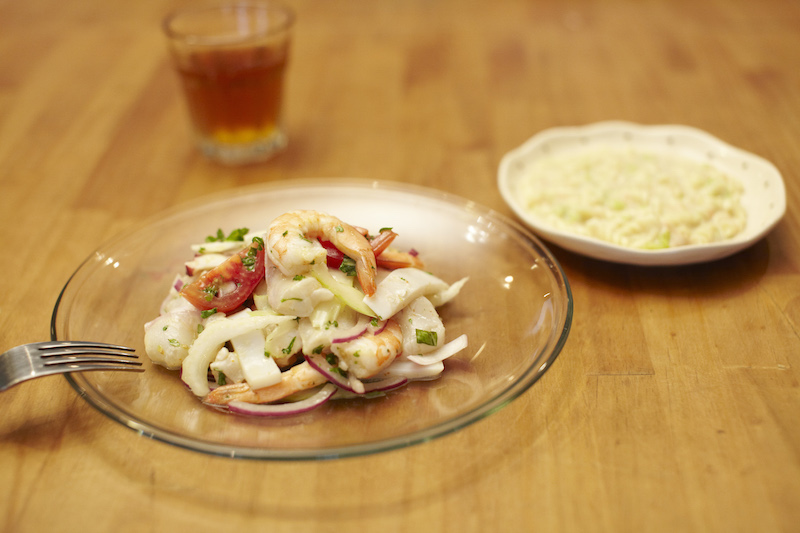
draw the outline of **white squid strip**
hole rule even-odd
[[[425,366],[441,362],[446,359],[467,348],[468,344],[467,334],[462,335],[444,345],[440,348],[422,355],[411,355],[407,356],[408,360],[421,365]]]
[[[234,319],[221,319],[208,322],[205,328],[190,347],[188,356],[184,360],[182,366],[182,379],[190,388],[196,396],[206,396],[210,391],[207,378],[208,367],[214,360],[219,350],[227,341],[253,330],[261,330],[272,324],[277,324],[289,320],[294,320],[294,317],[268,314],[249,314],[245,316],[238,316]]]

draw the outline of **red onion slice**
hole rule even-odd
[[[388,320],[384,320],[377,328],[372,334],[374,335],[372,336],[376,336],[382,333],[386,327],[388,323]]]
[[[400,388],[408,383],[408,379],[404,376],[395,376],[393,377],[389,377],[373,381],[364,382],[365,393],[368,392],[384,392]]]
[[[366,333],[371,319],[364,315],[360,315],[355,325],[345,331],[342,332],[339,337],[332,339],[331,344],[347,343],[357,339]]]
[[[294,415],[306,412],[316,408],[325,403],[330,399],[337,390],[335,385],[328,383],[321,388],[317,393],[306,399],[296,402],[276,404],[255,404],[239,401],[233,401],[228,404],[228,408],[232,412],[245,415],[270,417],[274,417]]]
[[[391,376],[372,381],[364,382],[364,392],[359,394],[354,392],[343,389],[339,389],[334,396],[333,400],[361,398],[368,394],[373,393],[386,392],[397,389],[407,384],[410,381],[404,376]]]
[[[312,368],[324,376],[328,381],[341,388],[351,392],[355,392],[347,377],[336,371],[327,360],[325,355],[321,354],[311,354],[304,357]]]

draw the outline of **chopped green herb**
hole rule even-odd
[[[201,317],[203,318],[207,318],[217,313],[217,309],[216,307],[209,310],[205,310],[201,311]]]
[[[322,353],[323,349],[324,349],[324,345],[320,345],[316,347],[312,350],[313,355],[314,354],[318,354]]]
[[[240,228],[233,230],[227,237],[220,228],[215,235],[207,236],[205,240],[207,242],[214,242],[237,241],[243,241],[245,236],[249,230],[248,228]]]
[[[202,324],[198,324],[197,329],[198,336],[204,330],[204,326]]]
[[[171,338],[169,339],[168,340],[169,344],[174,347],[179,347],[181,346],[180,342],[177,339]]]
[[[256,263],[256,258],[253,256],[248,254],[248,255],[242,258],[241,260],[242,264],[248,271],[252,271],[255,267]]]
[[[416,329],[416,342],[419,344],[423,344],[432,346],[436,346],[438,341],[438,336],[436,332]]]
[[[339,225],[338,225],[334,228],[336,232],[344,232],[344,230],[343,226]]]
[[[210,285],[203,288],[202,292],[206,293],[205,294],[204,298],[206,301],[210,301],[215,297],[218,295],[218,288],[213,285]]]
[[[377,327],[379,323],[377,318],[372,318],[370,322],[371,326],[376,327]]]
[[[288,355],[290,355],[292,351],[292,348],[295,342],[296,338],[297,337],[293,337],[289,344],[286,348],[282,349],[283,354]]]
[[[356,264],[354,260],[345,255],[339,268],[338,269],[349,276],[356,276]]]
[[[218,229],[216,235],[211,235],[206,237],[205,241],[208,242],[215,242],[224,241],[224,234],[221,229]]]
[[[164,327],[163,325],[162,331],[166,331],[167,330],[169,326],[165,325]]]
[[[219,371],[218,373],[217,382],[220,385],[226,385],[227,381],[227,377],[226,376],[223,372]]]
[[[293,276],[293,281],[300,281],[306,278],[305,277],[305,276],[300,274]]]
[[[392,227],[384,227],[380,229],[379,232],[380,233],[387,231],[392,231]]]

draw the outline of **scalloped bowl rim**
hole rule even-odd
[[[786,198],[785,185],[778,169],[766,159],[728,144],[704,131],[686,125],[644,125],[621,121],[606,121],[587,125],[556,127],[541,131],[516,148],[505,154],[499,165],[497,181],[501,196],[516,215],[539,236],[565,249],[597,259],[621,263],[648,266],[692,264],[722,259],[753,245],[767,234],[780,222],[786,211]],[[571,151],[583,150],[592,143],[652,147],[700,160],[704,160],[739,179],[745,187],[744,206],[748,216],[747,228],[734,238],[716,243],[683,246],[658,250],[638,250],[557,229],[527,211],[514,196],[511,186],[516,176],[515,169],[531,163],[538,157]]]

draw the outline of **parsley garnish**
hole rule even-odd
[[[213,285],[209,285],[202,289],[202,290],[205,294],[204,298],[206,301],[210,301],[215,297],[218,295],[218,288]]]
[[[356,264],[354,260],[347,256],[344,256],[341,265],[338,269],[349,276],[356,276]]]
[[[207,318],[217,313],[217,309],[216,307],[209,310],[205,310],[201,311],[201,317],[203,318]]]
[[[436,332],[416,329],[416,342],[419,344],[423,344],[432,346],[436,346],[438,341],[438,336]]]
[[[292,350],[293,345],[297,337],[293,337],[289,344],[286,348],[282,349],[283,354],[288,355],[290,355]]]
[[[220,229],[218,229],[216,234],[214,235],[207,236],[205,240],[207,242],[214,242],[237,241],[244,241],[244,236],[248,233],[249,229],[245,227],[246,228],[239,228],[232,231],[229,235],[225,236],[224,232]]]

